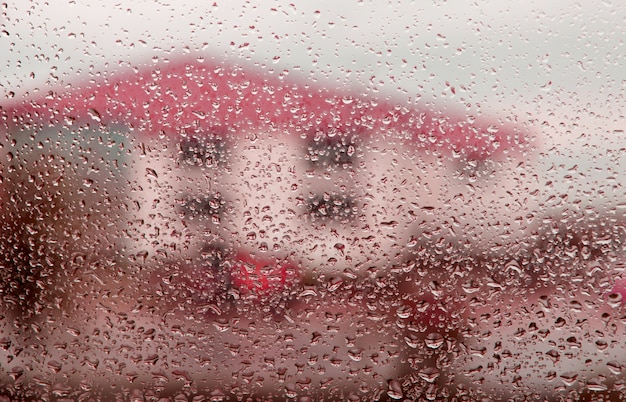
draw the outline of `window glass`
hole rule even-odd
[[[626,323],[624,151],[624,6],[611,1],[493,2],[267,2],[89,2],[1,3],[0,196],[0,400],[624,400],[626,350],[622,338]]]

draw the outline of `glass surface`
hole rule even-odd
[[[626,394],[624,327],[626,323],[624,148],[624,6],[610,1],[494,2],[318,2],[253,4],[246,2],[62,2],[1,4],[0,201],[0,400],[30,400],[625,400]]]

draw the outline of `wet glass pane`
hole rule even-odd
[[[626,323],[625,235],[623,68],[625,10],[619,3],[554,1],[547,4],[491,2],[305,3],[192,2],[164,3],[53,2],[1,4],[0,145],[0,399],[13,400],[556,400],[625,400],[626,394],[624,327]]]

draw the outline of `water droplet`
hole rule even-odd
[[[16,380],[24,374],[24,369],[21,367],[13,367],[9,373],[9,375],[14,381]]]
[[[345,104],[349,104],[353,103],[354,99],[354,98],[350,96],[347,96],[342,98],[342,102]]]
[[[569,372],[562,374],[560,377],[562,381],[566,386],[570,386],[574,384],[577,380],[578,374],[574,372]]]
[[[202,120],[206,119],[206,113],[202,111],[192,111],[192,114],[196,117]]]
[[[437,333],[429,333],[426,337],[425,342],[426,346],[432,349],[437,349],[437,348],[441,347],[444,342],[444,338],[441,334]]]
[[[66,398],[70,395],[72,391],[72,387],[68,386],[70,385],[60,383],[56,383],[52,388],[52,395],[53,395],[58,398]]]
[[[157,173],[154,169],[150,168],[146,168],[145,170],[147,175],[156,178],[158,178],[158,174]]]
[[[607,297],[607,302],[611,307],[616,308],[620,307],[622,304],[623,299],[623,295],[619,292],[612,292],[614,293],[610,293]]]
[[[611,361],[607,363],[607,367],[611,373],[617,375],[621,374],[623,366],[618,362],[616,361]]]
[[[230,325],[227,318],[226,318],[219,317],[214,320],[213,321],[213,325],[217,330],[221,332],[225,332],[229,330],[230,329]]]
[[[355,146],[352,144],[350,144],[347,149],[346,154],[350,157],[351,157],[355,154],[356,150]]]
[[[144,360],[145,363],[149,364],[156,365],[157,361],[159,360],[159,356],[156,354],[151,354],[147,356],[146,356]]]
[[[555,328],[559,328],[563,327],[566,323],[566,321],[564,318],[560,317],[558,317],[555,321],[554,326]]]
[[[343,283],[343,279],[340,277],[333,277],[328,281],[327,286],[327,290],[331,292],[333,292],[339,288]]]
[[[212,391],[210,395],[210,401],[213,402],[220,402],[226,399],[226,395],[221,389],[217,388]]]
[[[499,132],[500,130],[501,129],[497,126],[491,125],[487,127],[487,132],[491,134],[494,134]]]
[[[486,347],[482,346],[477,346],[473,347],[470,347],[469,352],[472,355],[480,357],[484,357],[485,356],[487,351]]]
[[[388,383],[388,389],[387,394],[390,398],[395,399],[402,399],[404,395],[403,396],[403,392],[402,387],[400,382],[396,380],[389,380]]]
[[[60,372],[62,368],[62,364],[59,362],[55,360],[50,360],[47,365],[49,369],[51,369],[54,373],[58,373]]]
[[[440,373],[438,369],[434,367],[428,367],[421,369],[418,373],[419,377],[426,381],[430,383],[432,383],[438,378]]]
[[[93,109],[89,109],[87,113],[92,119],[98,122],[101,122],[102,119],[100,114],[97,110]]]
[[[468,294],[476,293],[476,292],[480,290],[481,285],[473,280],[469,280],[465,282],[462,285],[463,290]]]
[[[547,352],[546,351],[546,355],[552,359],[553,363],[557,363],[560,359],[560,353],[554,349]]]
[[[592,378],[587,381],[587,387],[590,391],[594,391],[598,392],[605,391],[609,388],[604,384],[604,380],[602,378],[596,377],[597,378]]]
[[[66,331],[68,331],[66,332],[72,336],[76,337],[80,336],[81,331],[75,328],[69,327],[68,327]]]
[[[396,312],[397,316],[402,319],[406,319],[410,317],[412,313],[412,309],[411,307],[407,305],[403,305],[398,308]]]
[[[286,386],[285,384],[285,393],[288,398],[296,398],[298,395],[295,385],[291,384],[287,384]]]
[[[358,348],[354,348],[349,350],[348,351],[348,356],[354,361],[361,361],[362,359],[363,353],[362,349]]]
[[[2,337],[4,338],[0,339],[0,347],[4,350],[8,350],[10,347],[12,343],[10,339],[7,337]]]
[[[405,337],[404,339],[408,346],[414,349],[418,347],[420,342],[419,336],[415,333],[409,332]]]

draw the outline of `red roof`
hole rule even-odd
[[[405,104],[382,101],[348,93],[340,93],[312,85],[238,67],[191,60],[182,60],[177,62],[147,67],[135,73],[120,73],[95,84],[90,84],[62,93],[50,93],[44,97],[10,105],[0,106],[0,117],[6,120],[9,126],[37,124],[55,126],[86,121],[107,125],[121,124],[143,133],[165,133],[174,135],[190,131],[233,132],[253,128],[259,130],[285,130],[306,135],[322,131],[375,133],[384,130],[392,130],[422,148],[458,151],[471,158],[484,158],[503,149],[515,149],[527,142],[527,133],[511,124],[505,124],[430,110],[421,110]]]

